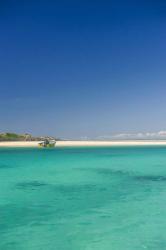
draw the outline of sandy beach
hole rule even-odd
[[[124,141],[57,141],[55,147],[72,147],[89,146],[142,146],[151,145],[166,146],[166,141],[164,140],[128,140]],[[38,147],[38,145],[40,141],[33,141],[27,142],[29,141],[20,141],[18,142],[0,142],[0,147]]]

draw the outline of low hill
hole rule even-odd
[[[0,133],[0,141],[38,141],[46,139],[51,139],[58,140],[57,138],[53,137],[45,136],[37,137],[30,135],[32,134],[26,134],[28,133],[24,134],[8,133]]]

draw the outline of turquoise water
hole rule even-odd
[[[120,250],[139,250],[143,249],[156,250],[166,249],[166,147],[111,147],[109,148],[78,148],[32,149],[0,149],[0,250]]]

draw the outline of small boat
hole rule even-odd
[[[53,148],[55,146],[56,142],[55,140],[50,140],[46,139],[44,140],[38,144],[39,147],[46,148]]]

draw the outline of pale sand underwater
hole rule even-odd
[[[71,147],[90,146],[113,146],[155,146],[166,146],[166,140],[132,140],[114,141],[96,141],[90,140],[92,141],[57,141],[55,147]],[[39,145],[40,141],[15,141],[13,142],[0,142],[0,147],[38,147],[38,143]]]

